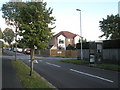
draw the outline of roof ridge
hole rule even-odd
[[[55,35],[53,36],[57,37],[61,35],[62,35],[67,38],[74,38],[74,37],[79,35],[77,34],[75,34],[69,31],[61,31]]]

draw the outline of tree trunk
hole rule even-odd
[[[30,76],[32,76],[33,68],[33,66],[34,62],[33,64],[34,58],[34,53],[35,49],[33,47],[31,50],[31,55],[30,68]]]
[[[15,62],[17,59],[17,43],[15,43],[15,49],[16,47],[15,54]]]

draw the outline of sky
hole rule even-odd
[[[80,9],[81,11],[81,24],[82,36],[87,39],[87,41],[101,40],[105,39],[104,37],[100,39],[99,36],[103,34],[104,33],[100,31],[99,25],[99,21],[102,21],[102,19],[107,17],[107,15],[111,15],[111,14],[115,15],[118,14],[118,1],[120,1],[120,0],[44,0],[44,2],[47,2],[47,7],[51,7],[53,9],[53,13],[52,16],[54,16],[56,20],[55,24],[56,28],[51,31],[55,33],[55,34],[61,31],[68,31],[77,34],[81,35],[80,30],[80,12],[76,11],[76,9]],[[2,14],[0,11],[0,27],[4,30],[5,26],[6,27],[4,19],[2,18]],[[0,9],[4,2],[8,1],[10,0],[0,0]]]

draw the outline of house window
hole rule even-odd
[[[68,39],[68,42],[70,42],[70,39]]]
[[[59,44],[63,44],[64,42],[64,40],[59,39]]]

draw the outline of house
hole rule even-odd
[[[51,47],[51,49],[64,49],[64,51],[69,44],[75,47],[76,47],[76,45],[79,41],[81,38],[82,37],[78,35],[70,32],[68,31],[62,31],[60,32],[53,36],[53,37],[49,44]]]

